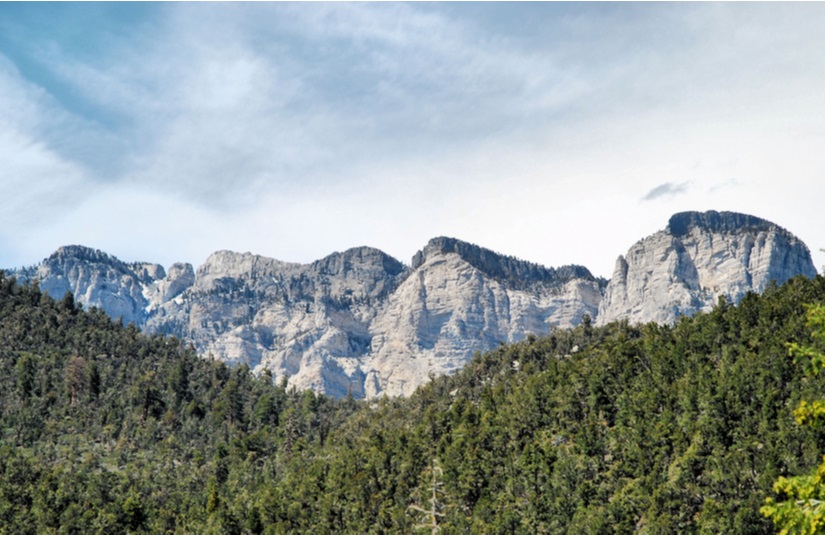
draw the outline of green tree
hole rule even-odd
[[[19,393],[22,399],[27,400],[31,397],[35,386],[36,376],[36,357],[29,353],[24,353],[19,358],[15,366],[17,374],[17,385]]]
[[[759,510],[763,515],[771,519],[780,530],[780,535],[793,534],[802,534],[811,535],[825,532],[825,456],[823,462],[809,474],[793,477],[778,477],[773,487],[775,492],[787,498],[782,502],[767,497],[766,504]],[[825,346],[825,305],[808,306],[807,315],[807,324],[812,330],[813,346],[809,346],[792,343],[788,344],[789,350],[796,363],[803,362],[806,375],[813,376],[825,369],[825,355],[817,347]],[[810,403],[803,400],[793,412],[798,425],[817,427],[825,420],[825,400],[816,400]]]

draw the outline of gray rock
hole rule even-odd
[[[666,228],[634,244],[625,256],[620,256],[600,307],[596,324],[601,325],[624,318],[632,323],[652,321],[671,324],[680,316],[710,310],[722,295],[731,303],[737,303],[749,292],[761,293],[772,280],[780,284],[797,275],[814,277],[816,273],[807,246],[786,230],[763,219],[739,213],[710,211],[705,213],[687,212],[674,215]]]
[[[133,323],[139,326],[144,324],[148,302],[145,290],[159,278],[165,277],[165,273],[162,266],[156,264],[142,263],[127,264],[101,251],[81,246],[73,245],[60,248],[36,267],[12,272],[22,281],[37,279],[42,290],[59,300],[67,292],[71,292],[77,302],[87,307],[97,307],[103,310],[114,319],[121,319],[125,323]]]
[[[595,317],[601,297],[600,282],[584,268],[573,266],[554,270],[500,255],[473,245],[448,238],[436,238],[413,257],[411,273],[390,297],[372,325],[372,341],[365,393],[369,398],[384,393],[392,395],[409,395],[432,375],[452,373],[462,368],[475,352],[491,350],[500,344],[518,341],[530,334],[548,334],[553,328],[576,326],[585,314]]]
[[[58,299],[70,290],[79,303],[104,309],[111,317],[134,323],[146,332],[172,335],[191,342],[204,357],[249,366],[258,373],[268,368],[277,382],[287,376],[290,385],[340,397],[350,392],[356,397],[409,394],[433,376],[456,372],[477,352],[578,324],[586,314],[600,324],[615,320],[668,322],[712,307],[720,294],[735,303],[749,291],[762,292],[772,280],[781,283],[795,275],[815,276],[808,248],[791,234],[770,222],[744,214],[688,212],[674,215],[666,229],[642,240],[619,259],[609,284],[580,266],[549,268],[510,257],[452,238],[435,238],[416,254],[408,267],[377,249],[361,247],[330,255],[310,264],[289,263],[248,253],[217,251],[196,272],[190,264],[173,264],[166,273],[158,264],[123,262],[100,251],[78,246],[63,247],[36,267],[12,271],[21,280],[38,280],[42,289]]]
[[[217,251],[195,272],[190,264],[174,264],[167,273],[158,265],[141,263],[127,264],[98,251],[78,247],[62,248],[30,274],[48,292],[58,297],[71,290],[82,304],[99,306],[113,316],[138,325],[146,332],[173,335],[192,342],[202,355],[235,364],[247,364],[256,371],[271,370],[276,381],[287,376],[291,385],[341,397],[349,392],[357,397],[408,394],[435,374],[451,373],[461,368],[472,355],[527,336],[577,324],[585,313],[595,317],[605,281],[596,280],[584,267],[571,266],[553,270],[502,255],[452,238],[436,238],[415,256],[409,268],[377,249],[362,247],[336,253],[307,265],[288,263],[248,253]]]

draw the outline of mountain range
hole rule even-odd
[[[59,299],[68,291],[86,307],[99,307],[112,317],[135,325],[147,333],[172,335],[191,342],[202,356],[248,366],[258,373],[269,369],[276,381],[287,378],[290,385],[334,396],[374,397],[384,395],[407,395],[434,376],[458,371],[477,352],[591,321],[600,326],[613,321],[673,323],[680,317],[711,309],[721,296],[735,304],[749,292],[762,292],[773,282],[780,284],[797,275],[816,276],[808,247],[790,232],[766,220],[737,212],[682,212],[671,217],[666,228],[637,242],[618,260],[610,281],[596,277],[584,266],[547,267],[506,256],[453,238],[435,237],[407,265],[372,247],[358,247],[306,264],[290,263],[248,253],[217,251],[195,270],[191,264],[178,263],[168,267],[146,262],[128,263],[100,251],[77,245],[62,247],[36,266],[9,270],[20,282],[36,280],[42,290]]]

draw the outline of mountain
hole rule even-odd
[[[94,306],[149,333],[173,335],[192,343],[201,355],[234,364],[243,363],[258,372],[270,370],[276,382],[287,376],[290,385],[334,396],[368,397],[408,395],[432,377],[461,370],[475,353],[582,323],[587,315],[599,325],[623,318],[631,322],[672,322],[680,316],[711,308],[721,294],[736,303],[749,291],[762,292],[773,279],[780,283],[796,275],[816,276],[807,246],[787,231],[767,221],[751,216],[726,212],[686,212],[672,216],[666,229],[638,242],[620,259],[609,283],[580,266],[549,268],[503,255],[453,238],[436,237],[412,257],[409,267],[375,248],[357,247],[308,264],[289,263],[248,253],[218,251],[196,270],[189,264],[175,264],[167,271],[155,263],[125,263],[102,252],[78,246],[62,247],[36,267],[12,271],[19,281],[38,280],[41,288],[57,299],[69,291],[86,307]]]
[[[383,394],[408,395],[432,376],[458,371],[474,354],[526,338],[529,334],[544,335],[554,328],[576,326],[585,314],[595,318],[605,283],[580,265],[553,269],[508,257],[454,238],[433,238],[406,266],[377,249],[361,247],[335,253],[310,264],[289,263],[252,254],[220,251],[213,254],[195,271],[190,264],[174,264],[166,273],[161,266],[143,263],[127,264],[102,252],[78,246],[63,247],[38,266],[13,272],[20,280],[38,280],[41,288],[58,299],[69,290],[87,307],[97,306],[112,316],[135,324],[148,333],[172,335],[191,342],[203,356],[235,364],[245,363],[258,372],[269,369],[276,381],[288,376],[290,385],[334,396],[376,397]]]
[[[450,238],[435,238],[413,257],[411,267],[381,308],[372,326],[372,341],[364,392],[369,398],[383,392],[408,395],[432,375],[451,373],[461,368],[475,352],[488,350],[501,344],[522,340],[530,334],[546,334],[556,327],[571,327],[580,323],[584,315],[596,316],[604,282],[594,277],[586,268],[575,266],[551,269],[494,253],[488,250]]]
[[[813,278],[816,272],[807,246],[788,231],[763,219],[739,213],[710,211],[678,213],[671,217],[666,229],[641,240],[632,246],[626,255],[619,257],[599,309],[597,324],[603,325],[623,318],[632,323],[653,321],[661,323],[673,323],[678,317],[710,310],[723,295],[729,303],[737,303],[749,292],[762,293],[772,281],[780,284],[797,275]]]

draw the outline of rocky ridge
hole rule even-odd
[[[586,314],[601,324],[618,319],[667,322],[712,306],[720,294],[735,303],[748,291],[762,291],[771,280],[781,283],[794,275],[816,275],[807,247],[784,229],[756,217],[724,212],[688,212],[672,216],[667,228],[640,241],[620,258],[609,284],[579,265],[551,268],[505,256],[453,238],[436,237],[412,257],[409,267],[373,247],[358,247],[306,264],[290,263],[248,253],[217,251],[196,270],[189,264],[173,264],[168,270],[151,263],[125,263],[100,251],[78,246],[62,247],[36,267],[12,271],[21,280],[38,280],[41,288],[58,299],[69,290],[85,307],[95,306],[150,333],[170,334],[192,342],[204,357],[249,365],[254,371],[270,370],[276,381],[288,376],[289,384],[339,397],[351,393],[356,397],[409,394],[432,376],[460,369],[476,352],[580,323]]]

